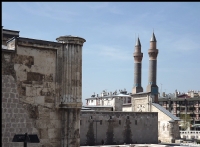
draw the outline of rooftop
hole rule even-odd
[[[153,107],[154,106],[161,111],[167,115],[173,120],[176,121],[180,121],[180,119],[171,113],[163,107],[160,105],[156,103],[152,103]]]

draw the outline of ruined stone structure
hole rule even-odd
[[[157,42],[154,34],[154,32],[150,41],[150,49],[148,50],[149,58],[149,79],[147,88],[147,92],[151,92],[154,97],[153,100],[153,102],[158,103],[158,87],[156,83],[157,75],[156,76],[157,72],[157,61],[158,49],[155,48],[157,47],[156,44]]]
[[[86,145],[100,145],[102,140],[103,140],[106,145],[122,144],[126,143],[127,144],[141,143],[142,144],[146,143],[157,144],[158,142],[158,126],[157,128],[158,122],[158,116],[157,112],[146,112],[142,113],[138,112],[129,112],[109,111],[111,112],[105,111],[82,111],[81,114],[81,120],[80,124],[81,134],[81,146]]]
[[[56,39],[59,42],[53,42],[41,40],[19,37],[19,32],[10,30],[3,29],[2,40],[2,111],[2,140],[3,138],[2,146],[5,147],[20,146],[23,144],[17,143],[11,143],[14,133],[19,134],[29,133],[28,134],[36,133],[40,139],[40,143],[36,144],[30,144],[27,146],[54,147],[76,147],[80,145],[80,112],[82,105],[82,47],[85,39],[79,37],[69,36],[62,36]]]
[[[134,67],[134,86],[132,92],[133,93],[143,92],[143,89],[141,85],[141,76],[142,72],[141,67],[142,69],[142,65],[141,61],[142,63],[143,53],[141,51],[141,44],[138,36],[138,39],[136,43],[134,55],[133,54],[134,58],[134,62],[135,60]]]

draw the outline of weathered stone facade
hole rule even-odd
[[[53,42],[33,39],[13,36],[15,37],[7,41],[7,48],[2,50],[2,74],[4,79],[3,84],[5,93],[2,93],[2,101],[4,101],[2,114],[4,123],[3,128],[4,139],[2,143],[3,147],[7,147],[8,145],[13,146],[17,143],[12,143],[13,133],[20,134],[26,133],[31,134],[35,132],[41,141],[35,146],[46,147],[56,147],[65,146],[76,147],[80,145],[80,110],[82,106],[82,46],[85,41],[83,38],[70,36],[62,36],[57,39],[60,42]],[[9,111],[18,113],[15,115],[7,116],[7,109],[4,107],[12,105],[12,101],[14,104],[13,108],[17,106],[16,112],[12,107]],[[14,129],[8,136],[9,126],[16,126],[15,124],[19,123],[22,118],[22,123],[20,123],[22,129]],[[14,94],[16,98],[12,100],[7,100],[13,97],[13,89],[9,89],[10,80],[6,80],[6,76],[10,78],[15,86]],[[12,118],[13,122],[8,123]],[[24,118],[21,114],[23,110]],[[19,116],[19,120],[14,118]]]
[[[32,134],[39,134],[39,129],[38,131],[35,127],[36,125],[36,121],[34,119],[35,116],[38,112],[38,107],[33,107],[32,108],[30,104],[20,102],[19,97],[19,95],[17,91],[17,85],[14,79],[11,75],[2,75],[2,147],[21,147],[23,143],[12,143],[12,140],[15,134],[20,133],[24,133],[26,132]],[[30,144],[29,146],[31,147],[38,146],[37,144]],[[36,114],[31,112],[36,111]],[[31,115],[31,114],[35,114],[35,115]]]
[[[133,113],[137,112],[141,112],[141,116],[143,112],[157,112],[158,114],[158,127],[157,125],[158,131],[158,140],[162,142],[172,143],[173,142],[177,139],[180,139],[179,124],[177,122],[181,120],[175,116],[164,108],[158,104],[152,102],[152,97],[151,92],[141,92],[139,93],[133,94],[131,95],[127,95],[123,97],[120,97],[121,100],[119,100],[118,101],[119,97],[113,97],[111,94],[109,98],[108,95],[106,98],[111,100],[116,103],[110,103],[110,105],[106,106],[100,106],[88,105],[84,107],[89,108],[96,111],[103,111],[107,108],[114,108],[114,104],[122,107],[123,108],[119,107],[121,109],[115,110],[116,109],[108,110],[106,111],[113,111],[114,114],[116,111],[131,112],[129,113],[133,112]],[[131,103],[123,103],[126,99],[127,98],[128,98],[131,97]],[[96,100],[94,100],[98,98],[92,98],[94,102],[92,103],[96,103]],[[163,126],[165,126],[165,129],[163,129]],[[90,99],[86,99],[89,101],[90,101]],[[102,99],[104,98],[100,98],[98,99]],[[155,135],[157,134],[153,134],[151,135]],[[116,100],[117,98],[117,101],[114,100]]]
[[[165,142],[171,143],[172,141],[174,144],[176,139],[180,139],[180,134],[179,125],[177,120],[172,120],[168,115],[164,115],[164,113],[160,110],[158,109],[154,106],[152,106],[152,111],[154,112],[158,112],[158,129],[159,135],[158,133],[158,138],[160,141]]]
[[[109,112],[103,111],[105,112],[89,111],[82,111],[81,114],[81,120],[80,124],[81,134],[81,145],[100,145],[102,140],[103,140],[106,145],[122,144],[127,143],[125,144],[144,143],[158,143],[158,116],[157,112],[142,112],[144,113],[136,112]]]

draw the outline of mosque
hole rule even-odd
[[[133,112],[131,113],[138,112],[142,112],[139,114],[146,114],[146,112],[158,112],[158,117],[156,121],[158,122],[157,126],[158,132],[158,141],[163,142],[168,142],[172,143],[176,141],[174,140],[180,139],[179,126],[178,121],[179,123],[180,119],[158,104],[158,87],[156,82],[157,76],[157,57],[158,55],[157,42],[154,31],[150,40],[150,49],[148,50],[149,58],[149,74],[148,83],[145,93],[141,84],[142,76],[141,78],[142,70],[142,64],[143,54],[141,50],[141,45],[139,37],[138,38],[135,46],[134,55],[133,53],[134,61],[134,85],[132,89],[132,93],[127,93],[126,89],[122,90],[119,90],[119,93],[115,92],[110,92],[104,91],[99,95],[93,95],[89,98],[86,98],[86,105],[83,107],[95,111],[100,111]],[[146,121],[150,122],[146,117],[143,121]]]

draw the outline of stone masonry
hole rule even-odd
[[[141,44],[139,38],[139,36],[135,46],[135,51],[133,55],[134,57],[134,86],[132,90],[132,94],[133,93],[143,92],[143,89],[141,85],[141,81],[142,67],[142,63],[143,53],[141,51]]]
[[[30,106],[29,104],[21,103],[20,104],[19,97],[17,90],[17,86],[15,81],[13,77],[9,75],[2,75],[2,147],[20,147],[24,144],[20,143],[12,143],[12,139],[13,139],[15,133],[17,133],[24,134],[22,133],[38,134],[38,132],[35,128],[36,123],[33,118],[29,117],[28,111],[34,111],[35,108]],[[30,144],[32,145],[28,145],[31,147],[38,146],[35,144]]]
[[[154,95],[153,102],[158,103],[158,87],[156,82],[157,76],[157,58],[158,52],[157,45],[157,41],[155,37],[154,32],[153,34],[150,41],[150,49],[148,50],[149,58],[149,78],[147,88],[147,92],[151,92],[152,95]]]
[[[31,143],[27,146],[47,147],[76,147],[80,146],[80,110],[82,106],[82,47],[85,39],[78,37],[70,36],[62,36],[57,39],[58,42],[54,42],[20,37],[16,36],[16,31],[8,30],[3,30],[3,41],[8,37],[9,39],[6,45],[2,46],[2,104],[2,114],[3,118],[2,129],[3,129],[2,133],[3,137],[2,144],[3,147],[22,145],[22,143],[12,143],[13,133],[20,134],[28,133],[29,134],[37,134],[40,140],[40,143],[34,144]],[[6,34],[13,34],[13,38],[9,38],[12,36],[6,36]]]
[[[134,112],[106,111],[82,111],[81,114],[81,120],[80,124],[81,134],[81,144],[82,146],[87,145],[87,146],[100,145],[102,140],[104,140],[105,145],[113,145],[118,144],[116,145],[127,143],[125,144],[142,143],[158,143],[158,113],[156,112],[144,112],[142,113],[138,112]]]

